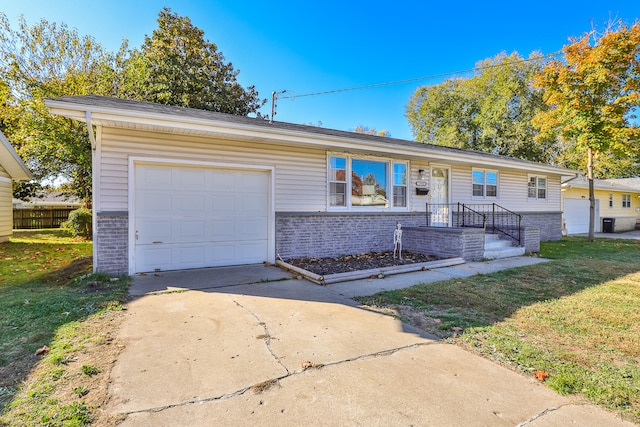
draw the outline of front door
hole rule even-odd
[[[430,224],[432,226],[448,226],[450,221],[449,198],[449,179],[450,171],[448,167],[438,166],[432,166],[430,183],[431,187],[430,192],[430,209],[431,213]]]

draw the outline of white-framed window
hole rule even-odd
[[[528,183],[528,198],[535,200],[547,200],[547,180],[546,176],[530,175]]]
[[[475,198],[497,198],[498,192],[498,172],[494,170],[476,169],[472,169],[472,196]]]
[[[389,159],[339,154],[328,154],[328,182],[329,208],[365,209],[363,208],[378,209],[399,208],[406,209],[408,205],[408,162]]]
[[[629,194],[623,194],[622,197],[622,207],[625,208],[631,208],[631,195]]]
[[[614,197],[613,193],[610,192],[608,196],[609,204],[609,208],[613,208],[614,206]]]

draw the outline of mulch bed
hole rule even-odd
[[[325,275],[355,271],[366,270],[385,267],[434,261],[441,259],[431,255],[427,255],[403,251],[403,260],[394,259],[392,250],[387,252],[373,252],[355,255],[346,255],[334,258],[318,258],[314,257],[308,258],[297,258],[285,260],[287,263],[319,275]]]

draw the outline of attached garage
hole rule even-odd
[[[131,265],[135,266],[133,273],[261,263],[269,260],[271,211],[271,171],[190,164],[174,164],[134,161],[131,201],[133,208],[130,235],[133,240]]]
[[[588,199],[576,199],[564,198],[564,219],[566,230],[568,235],[589,233],[590,203]],[[596,199],[595,226],[595,232],[599,232],[600,230],[599,200]]]

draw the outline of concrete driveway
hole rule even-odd
[[[390,317],[360,308],[351,300],[328,288],[289,278],[287,274],[273,267],[253,266],[236,268],[202,270],[136,278],[131,292],[141,295],[128,304],[127,316],[120,334],[125,346],[111,373],[110,401],[106,411],[127,415],[122,426],[300,426],[304,425],[333,426],[355,425],[372,426],[418,425],[427,426],[633,426],[600,409],[559,396],[539,383],[456,347],[436,340]],[[143,294],[152,289],[165,289],[163,293]]]

